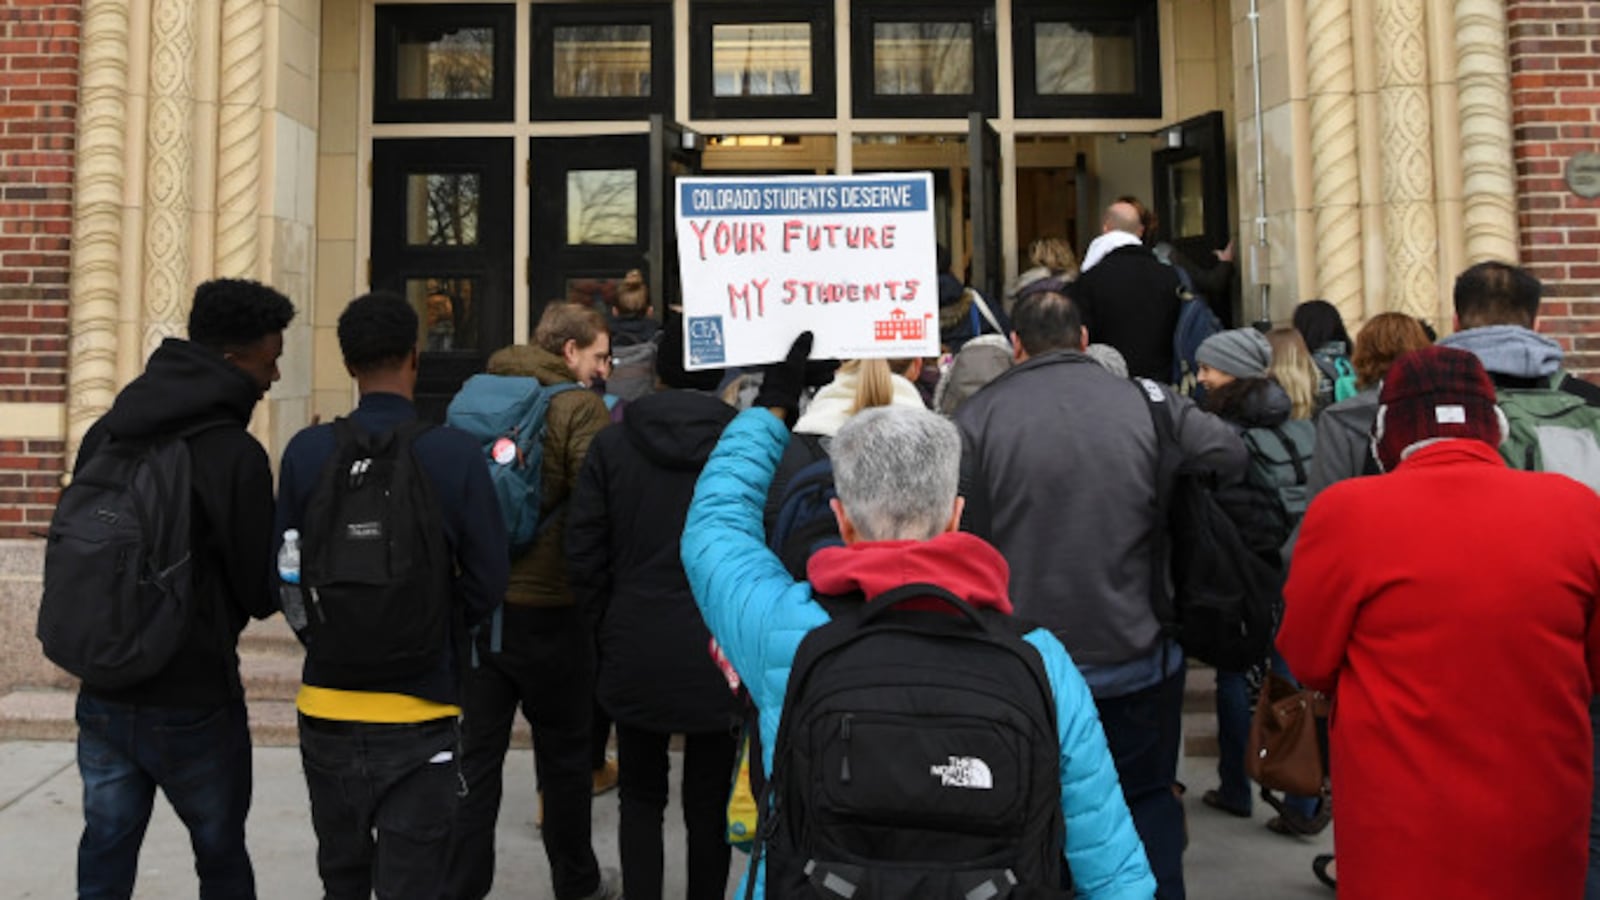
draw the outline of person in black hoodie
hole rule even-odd
[[[566,528],[569,582],[595,630],[599,660],[597,699],[616,723],[620,771],[620,847],[623,882],[629,900],[657,900],[662,896],[663,860],[662,820],[668,797],[668,741],[672,734],[686,734],[682,794],[687,837],[687,898],[723,898],[731,852],[724,838],[725,807],[736,750],[737,702],[709,653],[710,634],[699,615],[682,567],[678,546],[699,473],[736,410],[704,391],[714,390],[722,373],[682,372],[681,328],[669,323],[658,363],[660,380],[673,389],[634,400],[623,422],[603,430],[594,440],[571,499]]]
[[[190,831],[201,896],[253,899],[256,885],[243,831],[252,793],[251,747],[242,686],[238,672],[237,637],[250,617],[265,618],[276,610],[269,574],[273,512],[272,476],[266,451],[245,429],[256,403],[277,379],[284,331],[296,312],[287,297],[267,286],[243,280],[214,280],[197,287],[188,320],[189,339],[166,338],[149,358],[144,372],[120,392],[109,411],[86,432],[74,472],[109,442],[148,440],[210,425],[187,438],[191,455],[195,617],[183,644],[164,668],[149,679],[116,691],[82,687],[77,699],[78,765],[83,784],[84,828],[78,849],[78,888],[80,897],[128,897],[133,893],[141,844],[159,786]]]

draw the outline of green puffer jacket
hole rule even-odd
[[[541,531],[531,550],[513,561],[506,601],[509,605],[543,607],[570,606],[575,602],[568,585],[563,545],[566,505],[594,436],[611,421],[603,400],[591,390],[565,391],[553,397],[547,414],[542,474]],[[533,376],[546,386],[577,380],[563,358],[535,345],[513,345],[495,352],[488,361],[487,372],[496,375]],[[546,525],[548,515],[556,517]]]

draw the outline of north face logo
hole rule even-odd
[[[989,766],[981,758],[969,757],[949,756],[947,765],[934,765],[930,767],[930,774],[940,777],[942,787],[951,787],[980,790],[993,790],[993,777]]]

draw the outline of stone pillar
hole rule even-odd
[[[1386,308],[1434,320],[1437,309],[1439,235],[1434,206],[1434,166],[1431,104],[1429,99],[1425,4],[1422,0],[1378,0],[1376,7],[1376,33],[1379,119],[1382,151],[1382,218],[1388,289]]]
[[[1456,0],[1455,36],[1464,191],[1463,204],[1466,262],[1470,264],[1490,259],[1516,263],[1519,259],[1515,171],[1512,146],[1510,62],[1505,9],[1501,0]]]
[[[260,278],[259,229],[260,201],[264,31],[265,16],[261,0],[224,0],[221,21],[220,104],[218,136],[216,275],[223,277]]]
[[[195,52],[195,5],[189,0],[155,0],[151,16],[150,93],[146,157],[142,350],[147,355],[164,337],[181,334],[190,293],[190,235],[191,173],[194,156],[193,127],[194,74],[191,67]]]
[[[1317,275],[1316,293],[1334,304],[1349,323],[1364,318],[1361,234],[1361,189],[1350,0],[1307,0],[1308,61]]]

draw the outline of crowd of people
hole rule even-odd
[[[85,679],[77,706],[85,826],[79,848],[79,896],[128,897],[158,786],[190,830],[203,897],[255,896],[244,832],[251,794],[250,743],[236,645],[246,621],[283,612],[307,647],[296,708],[320,874],[327,897],[485,898],[495,885],[496,822],[514,716],[531,724],[543,841],[555,898],[660,898],[665,868],[682,864],[691,900],[725,896],[730,858],[729,789],[747,768],[760,812],[747,885],[754,896],[1183,898],[1186,812],[1177,773],[1189,660],[1159,601],[1171,595],[1163,455],[1206,477],[1246,546],[1284,582],[1277,648],[1215,680],[1220,759],[1204,807],[1249,818],[1257,793],[1243,762],[1254,697],[1269,670],[1331,695],[1331,795],[1274,797],[1269,830],[1296,837],[1336,824],[1336,856],[1316,859],[1315,876],[1353,897],[1577,897],[1583,890],[1600,825],[1591,705],[1600,652],[1600,390],[1563,371],[1560,346],[1535,330],[1541,286],[1514,265],[1480,262],[1455,281],[1456,331],[1434,345],[1430,324],[1395,312],[1370,317],[1351,340],[1337,309],[1320,299],[1300,304],[1286,328],[1218,328],[1197,347],[1194,396],[1173,387],[1181,303],[1224,306],[1231,247],[1204,269],[1152,247],[1148,212],[1126,199],[1113,204],[1080,266],[1065,240],[1041,239],[1008,296],[992,304],[943,271],[940,292],[946,359],[814,361],[803,333],[785,359],[751,372],[684,371],[681,323],[656,309],[633,272],[611,310],[551,301],[529,341],[494,352],[484,377],[537,402],[529,432],[482,436],[416,421],[418,351],[435,339],[431,313],[381,291],[353,299],[338,318],[338,342],[360,398],[350,415],[302,429],[284,448],[277,475],[245,425],[274,380],[293,305],[269,286],[225,279],[199,286],[185,339],[168,338],[84,440],[76,471],[106,448],[184,440],[193,458],[193,624],[156,675],[116,687]],[[611,722],[616,730],[621,872],[599,864],[590,815]],[[673,736],[680,735],[686,858],[666,860],[662,833]],[[525,464],[536,525],[519,538],[502,479]],[[1513,404],[1556,410],[1533,422]]]

